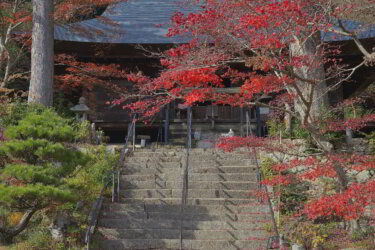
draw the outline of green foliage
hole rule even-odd
[[[30,232],[28,236],[28,240],[20,243],[15,244],[14,246],[9,249],[12,250],[50,250],[52,249],[57,250],[61,250],[66,249],[63,242],[54,241],[50,233],[46,230],[42,230],[40,231],[36,231]]]
[[[0,169],[3,168],[8,160],[8,158],[4,148],[2,147],[0,147]]]
[[[300,182],[297,183],[293,183],[286,186],[275,187],[280,193],[280,200],[282,204],[280,207],[281,214],[290,214],[300,209],[302,204],[308,199],[306,192],[307,190],[307,186]],[[270,179],[274,177],[279,173],[275,172],[272,166],[277,163],[271,158],[267,157],[262,160],[260,165],[263,176],[266,180]]]
[[[267,121],[268,126],[268,130],[269,136],[274,137],[279,137],[280,135],[280,130],[282,133],[282,138],[304,139],[310,138],[309,137],[309,133],[305,128],[301,127],[301,125],[299,121],[295,119],[292,120],[292,123],[291,134],[285,133],[286,128],[284,123],[279,121],[275,119],[272,119]]]
[[[90,143],[92,142],[92,138],[91,131],[90,122],[88,121],[82,121],[74,124],[75,134],[75,140],[79,142]]]
[[[16,101],[8,105],[3,106],[4,110],[2,110],[2,115],[0,118],[0,126],[5,127],[11,126],[13,125],[17,125],[19,121],[25,117],[28,112],[39,112],[43,111],[46,107],[39,105],[35,104],[29,105],[25,102],[20,101]]]
[[[13,124],[8,126],[7,131],[7,140],[0,145],[0,149],[1,155],[5,155],[5,160],[0,169],[0,206],[10,214],[16,211],[22,212],[29,209],[38,210],[54,205],[54,206],[68,202],[72,202],[79,198],[73,190],[68,188],[67,181],[71,177],[80,166],[85,166],[91,158],[84,153],[76,149],[70,144],[76,137],[75,130],[69,125],[70,120],[58,116],[56,112],[51,109],[45,108],[39,108],[28,112],[23,119],[16,121],[18,118],[11,119]],[[5,226],[10,226],[2,220],[0,225]]]
[[[53,98],[53,107],[56,112],[61,116],[65,118],[73,118],[75,117],[75,113],[69,109],[75,105],[68,99],[64,93],[60,92],[55,92]]]
[[[375,152],[375,131],[371,132],[371,133],[366,135],[367,140],[368,138],[370,148],[372,152]],[[1,156],[1,151],[0,153],[0,158]]]
[[[272,178],[275,174],[272,168],[272,167],[275,163],[275,161],[271,158],[267,157],[263,159],[262,160],[260,166],[264,179],[266,179],[267,180]]]
[[[281,213],[286,214],[291,214],[297,211],[302,208],[302,204],[308,200],[308,197],[306,192],[307,188],[303,183],[299,182],[297,183],[293,183],[289,185],[281,187],[280,198],[281,203],[283,204],[280,208]]]
[[[19,159],[31,164],[35,164],[38,160],[38,155],[37,157],[36,151],[40,148],[46,147],[49,143],[48,141],[43,139],[41,140],[36,140],[29,138],[31,139],[23,140],[25,141],[19,140],[13,140],[7,141],[0,147],[3,152],[10,158],[13,158],[14,160]]]
[[[366,228],[361,228],[354,231],[351,235],[351,239],[354,241],[360,241],[364,240],[370,236],[373,236],[375,232],[375,229],[371,227],[364,227]]]
[[[74,189],[77,195],[82,199],[90,200],[95,199],[97,195],[100,191],[104,184],[108,183],[111,179],[111,174],[110,170],[118,163],[119,158],[119,154],[113,154],[109,152],[105,146],[95,146],[87,148],[87,154],[90,160],[87,163],[87,164],[79,168],[73,177],[66,180],[68,185],[70,189]]]
[[[285,124],[276,120],[277,119],[271,119],[267,121],[268,128],[268,132],[269,136],[273,137],[277,137],[280,136],[280,131],[285,131]]]
[[[14,164],[10,165],[7,165],[2,172],[2,175],[5,179],[14,177],[15,178],[25,183],[42,183],[48,185],[58,184],[60,183],[60,179],[51,174],[52,171],[47,167],[43,166],[29,165]]]
[[[63,141],[66,142],[72,142],[74,139],[74,130],[69,124],[70,121],[59,116],[57,113],[50,109],[46,109],[41,112],[28,112],[27,114],[17,125],[9,126],[6,132],[6,137],[12,139],[24,139],[28,138],[39,139],[46,139],[55,142]]]
[[[32,139],[30,138],[26,140],[13,140],[7,141],[0,147],[0,151],[4,152],[8,158],[15,160],[21,160],[29,164],[45,164],[53,162],[61,165],[61,169],[56,169],[56,172],[60,172],[68,174],[74,170],[77,165],[85,164],[88,159],[83,153],[76,150],[60,143],[53,143],[44,139]]]
[[[372,110],[367,109],[361,104],[353,104],[355,105],[348,106],[344,108],[344,113],[346,118],[355,118],[362,117],[364,116],[372,113]]]
[[[311,222],[300,222],[286,235],[294,242],[305,247],[305,249],[309,249],[316,248],[320,249],[319,247],[325,246],[327,240],[329,235],[331,234],[335,227],[335,224],[311,224]]]
[[[310,135],[307,129],[303,128],[299,122],[295,120],[293,120],[292,125],[292,131],[291,138],[298,139],[309,139]]]
[[[0,225],[4,228],[15,226],[19,217],[26,210],[31,208],[43,211],[53,210],[57,211],[62,209],[75,217],[79,224],[70,228],[67,233],[69,236],[68,240],[61,244],[51,239],[49,235],[43,231],[37,234],[34,229],[27,229],[23,236],[26,241],[17,244],[15,249],[55,249],[76,249],[79,244],[79,239],[85,227],[87,211],[85,206],[82,211],[76,211],[75,205],[78,200],[83,201],[87,207],[91,206],[92,201],[96,198],[104,184],[110,181],[112,167],[118,163],[119,155],[110,153],[105,146],[94,146],[79,150],[72,142],[86,142],[91,139],[90,130],[90,124],[87,122],[72,124],[72,120],[60,117],[56,112],[48,108],[33,108],[21,105],[13,107],[14,109],[6,119],[7,129],[6,134],[7,140],[0,143]],[[44,224],[45,218],[38,221],[31,222],[34,227],[47,228]],[[7,221],[16,222],[12,224]]]
[[[0,184],[0,204],[4,204],[8,207],[12,209],[20,209],[20,210],[33,208],[40,209],[45,207],[53,202],[56,203],[68,201],[72,201],[74,197],[68,190],[61,189],[60,187],[56,187],[48,185],[38,184],[30,184],[22,186],[18,186],[10,185]]]

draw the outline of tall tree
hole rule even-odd
[[[353,178],[351,170],[359,169],[373,171],[373,159],[364,157],[353,158],[340,154],[331,154],[331,145],[326,142],[325,131],[342,131],[349,127],[355,130],[362,128],[367,122],[374,121],[374,115],[342,121],[323,120],[328,110],[320,108],[326,102],[328,93],[350,79],[359,68],[374,65],[374,53],[363,45],[357,35],[362,31],[350,29],[340,20],[355,16],[374,7],[374,0],[350,1],[303,0],[251,0],[207,0],[205,1],[189,1],[200,5],[201,11],[185,15],[179,12],[174,15],[168,35],[172,36],[189,34],[194,37],[190,43],[175,47],[162,54],[161,64],[166,67],[155,80],[138,74],[131,75],[129,79],[134,81],[138,89],[137,101],[124,106],[138,113],[143,113],[145,117],[151,117],[158,113],[161,108],[173,100],[180,99],[189,105],[210,100],[217,104],[225,104],[235,106],[266,106],[272,109],[287,113],[300,123],[302,127],[308,130],[327,161],[315,158],[310,162],[301,161],[296,165],[288,163],[282,171],[299,166],[310,166],[299,178],[333,178],[338,188],[334,198],[324,195],[306,206],[307,211],[311,208],[316,209],[324,202],[333,209],[327,210],[345,220],[358,219],[363,213],[362,207],[372,200],[373,185],[359,198],[352,191],[363,187],[349,182]],[[356,65],[343,65],[339,59],[343,51],[338,47],[334,47],[321,39],[321,34],[331,34],[331,37],[351,37],[364,58]],[[255,147],[256,138],[234,138],[233,145]],[[238,87],[237,93],[222,91],[224,79],[230,79],[233,87]],[[333,204],[337,199],[347,200],[352,205],[351,210],[342,212],[342,205]],[[265,103],[260,100],[269,94],[276,98],[272,103]],[[311,219],[329,216],[321,211],[314,216],[312,210],[309,214]],[[275,183],[279,183],[286,179],[283,174]],[[285,102],[292,105],[285,109]],[[117,102],[125,100],[126,96]],[[232,142],[226,141],[227,146]]]
[[[25,0],[8,0],[0,2],[0,88],[11,88],[16,79],[30,79],[30,66],[29,55],[31,44],[31,35],[32,7],[40,6],[35,10],[39,13],[34,13],[36,17],[34,24],[35,30],[35,36],[40,36],[41,34],[48,35],[48,39],[42,39],[41,42],[46,44],[53,36],[53,31],[52,26],[47,27],[42,25],[53,20],[54,24],[64,25],[96,17],[102,13],[108,5],[120,2],[125,0],[83,0],[79,1],[67,0],[35,1]],[[36,66],[33,69],[33,76],[30,100],[43,97],[48,99],[47,95],[42,92],[38,93],[39,90],[46,92],[51,91],[38,86],[48,78],[44,73],[46,69],[42,64],[32,63]],[[33,46],[50,50],[50,46],[36,45]],[[43,11],[50,11],[51,7],[55,10],[49,14],[41,13]],[[37,56],[31,57],[36,60],[42,60]],[[108,21],[104,17],[100,18],[103,22]],[[81,30],[82,33],[91,32],[88,30]],[[47,52],[46,56],[51,60],[51,56]],[[42,75],[41,81],[35,80]],[[35,49],[32,52],[38,55]],[[41,61],[47,63],[46,59]],[[47,25],[53,25],[51,22]]]
[[[28,100],[29,103],[38,103],[47,106],[52,106],[53,102],[53,87],[54,65],[54,41],[53,8],[54,4],[52,0],[33,0],[33,13],[31,61],[31,76]]]
[[[23,78],[28,75],[29,67],[28,69],[29,62],[26,54],[30,38],[28,36],[20,35],[16,37],[13,35],[17,32],[20,33],[23,31],[27,30],[32,18],[31,16],[30,5],[29,1],[21,0],[15,0],[13,1],[7,1],[0,3],[0,87],[4,88],[8,87],[9,83],[18,78]]]
[[[15,225],[7,223],[6,219],[0,218],[0,243],[11,243],[13,238],[26,229],[31,218],[36,211],[70,201],[74,201],[74,195],[70,189],[66,186],[66,181],[74,172],[79,165],[84,166],[88,159],[86,155],[73,149],[67,145],[74,140],[76,133],[73,128],[67,125],[68,121],[58,116],[55,112],[48,109],[42,110],[37,110],[30,109],[22,120],[20,120],[18,125],[8,127],[7,132],[6,131],[8,140],[0,144],[0,153],[3,159],[0,163],[0,208],[8,214],[16,211],[24,213],[22,219]],[[60,165],[56,166],[57,161]]]
[[[336,3],[329,1],[297,0],[288,1],[242,0],[227,0],[223,1],[199,1],[202,10],[188,15],[176,13],[172,19],[172,26],[169,30],[168,36],[183,35],[189,33],[193,36],[192,42],[169,50],[162,55],[161,64],[166,67],[157,79],[148,79],[137,74],[130,78],[138,83],[139,93],[146,97],[127,107],[152,116],[160,110],[154,104],[163,105],[175,99],[182,99],[189,105],[211,99],[218,104],[245,105],[250,106],[255,105],[270,106],[259,101],[263,96],[271,93],[279,98],[290,98],[294,105],[289,109],[284,108],[284,104],[270,107],[282,110],[295,118],[315,135],[317,141],[323,140],[316,133],[319,129],[316,125],[317,120],[321,117],[322,107],[327,104],[327,94],[350,78],[358,68],[371,64],[373,56],[356,37],[356,31],[347,31],[345,25],[340,25],[340,18],[344,18],[363,7],[350,2]],[[338,58],[342,52],[339,48],[330,46],[321,39],[321,33],[331,33],[335,36],[346,36],[354,38],[364,57],[363,61],[352,67],[340,64]],[[216,89],[224,87],[223,79],[230,79],[234,87],[239,87],[237,94],[224,94]],[[373,0],[366,0],[369,7],[374,7]],[[326,87],[328,81],[331,87]]]

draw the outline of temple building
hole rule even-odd
[[[94,60],[101,63],[114,63],[129,69],[137,69],[149,76],[157,76],[161,68],[159,58],[147,56],[137,45],[141,45],[151,51],[162,51],[172,47],[172,46],[189,42],[189,37],[166,37],[169,22],[173,14],[178,11],[185,13],[195,11],[190,7],[182,6],[171,0],[144,0],[140,1],[129,1],[109,6],[105,9],[100,18],[96,18],[62,26],[55,27],[55,53],[63,53],[75,55],[81,60],[87,61]],[[269,110],[264,108],[245,108],[226,106],[214,106],[209,101],[196,106],[192,107],[193,134],[196,140],[202,144],[206,143],[217,135],[232,130],[235,135],[244,135],[254,133],[260,136],[267,136],[267,128],[264,123]],[[144,138],[149,138],[150,142],[165,142],[185,144],[187,120],[185,107],[179,103],[173,102],[150,124],[137,123],[136,134]],[[127,130],[132,119],[126,110],[121,109],[121,107],[110,107],[106,102],[111,99],[106,92],[96,88],[95,93],[95,106],[89,108],[94,111],[88,118],[103,130],[113,143],[123,143]],[[372,84],[375,79],[375,72],[364,66],[353,75],[353,81],[336,90],[329,96],[333,103],[352,96]],[[340,45],[345,53],[341,56],[349,65],[354,65],[363,58],[353,41],[336,37],[331,34],[322,34],[323,39],[337,45]],[[368,48],[373,47],[375,34],[375,30],[370,30],[360,36]],[[131,87],[132,83],[124,79],[116,84]],[[104,48],[102,53],[97,53],[98,48]],[[226,91],[237,91],[234,87]],[[359,24],[352,23],[353,29]],[[104,18],[112,22],[103,21]]]

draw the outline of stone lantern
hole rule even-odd
[[[83,121],[87,120],[87,113],[90,111],[89,107],[84,103],[86,103],[86,99],[84,97],[80,97],[79,100],[79,104],[74,106],[70,110],[76,113],[76,120],[79,121]]]

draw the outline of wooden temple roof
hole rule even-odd
[[[182,1],[174,0],[128,0],[128,1],[110,5],[99,18],[92,19],[62,26],[55,26],[55,40],[82,42],[99,43],[145,44],[162,44],[185,43],[189,42],[190,37],[166,37],[168,30],[168,25],[174,13],[178,12],[187,13],[197,10],[197,7],[182,5]]]

